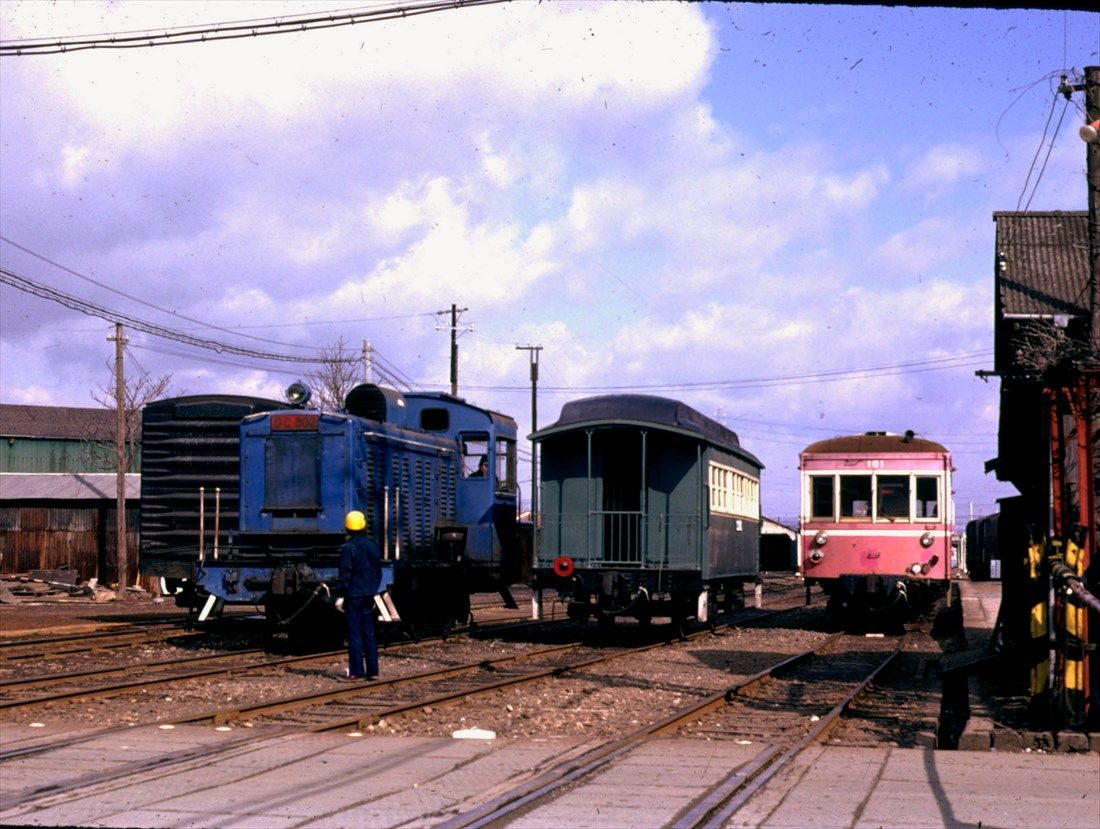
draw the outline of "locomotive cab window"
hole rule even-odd
[[[916,481],[916,518],[921,519],[936,519],[940,517],[939,509],[938,478],[930,476],[917,476]]]
[[[835,510],[834,475],[822,476],[810,476],[811,486],[811,517],[817,519],[834,520]]]
[[[516,492],[516,444],[514,440],[498,438],[496,445],[496,455],[497,463],[496,468],[497,482],[496,487],[498,493],[511,494]]]
[[[420,426],[424,431],[445,432],[450,429],[450,411],[444,408],[425,408],[420,413]]]
[[[845,519],[870,519],[871,515],[872,493],[872,477],[868,475],[841,475],[840,480],[840,518]]]
[[[485,434],[465,434],[461,438],[463,461],[463,478],[479,478],[486,479],[490,476],[489,465],[490,461],[489,450],[489,436]]]

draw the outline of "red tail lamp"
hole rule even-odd
[[[568,556],[558,556],[554,561],[552,568],[555,574],[560,577],[566,578],[572,575],[575,569],[574,561]]]

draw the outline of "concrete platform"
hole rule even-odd
[[[428,827],[467,810],[587,747],[571,739],[485,741],[337,734],[284,737],[272,734],[226,755],[208,756],[206,750],[240,738],[244,729],[226,732],[196,725],[168,731],[142,728],[32,758],[0,764],[0,824],[112,827]],[[993,753],[823,747],[807,752],[736,815],[729,825],[757,827],[908,827],[975,826],[1028,829],[1048,827],[1100,828],[1100,754]],[[666,737],[645,744],[615,766],[570,788],[554,802],[517,819],[513,825],[528,827],[662,827],[708,785],[756,756],[766,746]],[[129,769],[125,780],[95,783],[90,775],[117,767]],[[171,765],[151,762],[169,749],[192,753],[187,762]],[[90,784],[74,793],[47,788],[81,777]],[[11,805],[30,789],[45,794],[35,804]],[[4,728],[4,743],[17,742],[29,736]]]

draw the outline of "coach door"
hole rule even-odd
[[[607,564],[640,565],[643,559],[643,544],[644,510],[643,497],[645,436],[637,432],[609,431],[596,434],[595,440],[602,463],[602,488],[601,509],[595,515],[602,544],[602,558]]]

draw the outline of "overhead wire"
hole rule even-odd
[[[323,362],[321,358],[290,355],[266,352],[222,342],[204,339],[158,325],[68,294],[0,266],[0,281],[29,294],[55,302],[76,311],[112,322],[124,324],[135,330],[219,353],[228,353],[274,361],[313,364]]]
[[[64,53],[97,49],[121,49],[208,42],[282,34],[287,34],[418,16],[423,14],[496,4],[509,0],[410,0],[404,3],[356,9],[253,19],[195,26],[88,35],[0,40],[0,57],[29,56]]]
[[[240,333],[236,330],[203,322],[194,318],[157,305],[127,293],[79,272],[72,268],[49,258],[7,237],[0,235],[0,240],[37,259],[58,268],[64,272],[117,295],[152,309],[195,324],[201,328],[214,330],[269,344],[318,351],[323,350],[316,347],[283,342]]]

